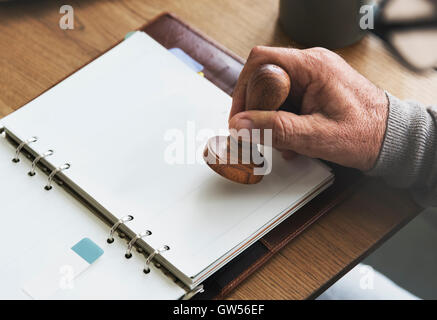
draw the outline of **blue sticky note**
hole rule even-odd
[[[84,238],[74,245],[71,249],[75,252],[82,258],[90,264],[91,264],[97,260],[104,252],[100,247],[91,240],[88,238]]]
[[[172,48],[168,50],[182,61],[188,66],[196,72],[200,72],[205,68],[200,63],[195,60],[181,49],[179,48]]]

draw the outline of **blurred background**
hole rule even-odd
[[[437,0],[382,0],[377,2],[377,10],[375,20],[375,29],[372,31],[387,43],[386,44],[395,55],[404,63],[408,66],[416,70],[426,70],[432,68],[437,68]]]
[[[368,257],[362,262],[371,266],[385,275],[402,287],[422,299],[437,299],[437,208],[425,210]]]

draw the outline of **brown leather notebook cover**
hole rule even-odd
[[[331,164],[327,164],[335,171],[335,181],[333,185],[278,226],[209,278],[204,283],[205,292],[194,297],[196,299],[222,298],[266,262],[277,252],[329,210],[344,199],[359,179],[360,173],[354,170],[344,168]],[[245,61],[169,13],[164,13],[139,29],[147,33],[166,48],[180,48],[205,67],[203,71],[205,77],[227,93],[231,95]]]

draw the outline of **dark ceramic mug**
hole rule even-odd
[[[285,32],[290,36],[292,40],[309,47],[316,46],[320,46],[332,49],[348,46],[358,41],[365,35],[366,31],[360,26],[360,22],[370,10],[364,12],[366,13],[360,13],[361,6],[370,5],[372,9],[375,1],[369,0],[280,0],[280,6],[279,21]]]

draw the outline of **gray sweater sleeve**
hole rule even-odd
[[[388,117],[387,128],[379,156],[375,165],[367,174],[374,176],[381,176],[390,184],[397,187],[410,188],[416,201],[424,207],[437,206],[437,107],[433,106],[426,107],[416,102],[408,101],[402,101],[387,93],[389,101],[389,113]]]

